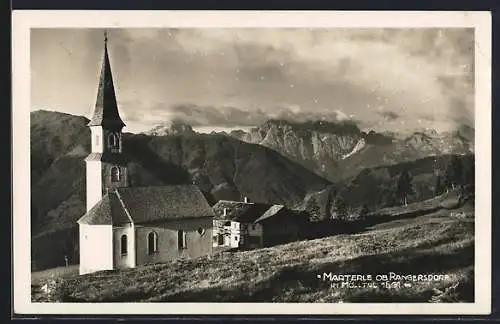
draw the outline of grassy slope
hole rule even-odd
[[[401,219],[398,215],[404,214],[405,210],[390,210],[394,219],[373,226],[365,232],[353,235],[340,235],[316,240],[297,242],[271,248],[235,253],[226,252],[191,260],[140,267],[136,269],[103,272],[81,276],[72,275],[52,281],[56,288],[51,295],[41,294],[39,288],[44,282],[43,276],[38,276],[32,285],[33,299],[37,301],[83,301],[101,302],[136,301],[140,302],[185,301],[207,302],[212,301],[241,302],[245,301],[262,302],[385,302],[389,301],[408,302],[425,302],[434,299],[441,301],[473,301],[474,218],[453,216],[450,212],[469,211],[466,206],[452,210],[442,209],[412,218]],[[324,272],[338,274],[378,274],[392,272],[411,274],[449,274],[449,278],[445,281],[412,283],[412,286],[399,289],[372,288],[348,289],[332,289],[330,283],[319,280],[316,276]]]

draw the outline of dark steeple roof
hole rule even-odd
[[[107,48],[107,36],[105,33],[105,44],[104,57],[100,77],[97,98],[96,103],[92,118],[88,124],[88,126],[102,126],[111,129],[122,129],[125,125],[119,115],[112,75]]]

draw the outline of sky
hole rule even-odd
[[[176,29],[108,29],[108,47],[119,108],[128,132],[141,132],[163,123],[181,120],[201,131],[224,130],[254,127],[273,117],[299,122],[307,120],[354,121],[364,130],[408,132],[428,128],[444,131],[453,130],[463,124],[474,127],[474,29],[444,29],[422,28],[388,29],[312,29],[308,28]],[[31,108],[58,111],[89,117],[95,103],[104,46],[103,29],[31,29]]]

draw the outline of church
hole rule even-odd
[[[86,159],[86,213],[77,221],[79,228],[80,275],[97,271],[136,267],[140,265],[164,262],[180,258],[192,258],[210,254],[212,250],[212,233],[214,212],[203,194],[197,186],[191,184],[147,187],[129,187],[127,161],[123,153],[122,129],[125,125],[119,113],[108,54],[107,38],[105,35],[104,56],[100,76],[96,104],[88,126],[91,131],[91,152]]]

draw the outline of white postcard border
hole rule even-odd
[[[434,11],[430,12],[346,11],[339,12],[317,11],[127,11],[36,11],[13,11],[12,28],[12,80],[13,86],[12,127],[13,146],[12,150],[13,172],[13,281],[14,313],[19,314],[156,314],[166,315],[189,314],[362,314],[440,314],[444,315],[489,314],[491,310],[491,19],[490,12],[470,12]],[[461,27],[475,27],[475,127],[476,186],[475,269],[475,303],[451,304],[418,303],[364,304],[286,303],[58,303],[32,303],[30,295],[30,226],[30,126],[30,28],[131,28],[187,27],[226,28],[277,27],[305,27],[379,28],[440,27],[446,28]]]

